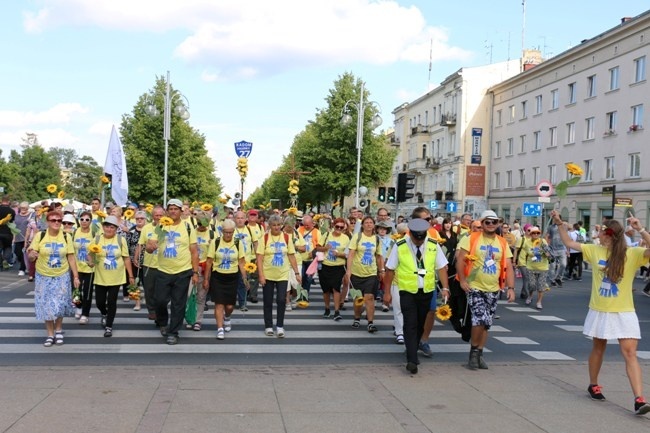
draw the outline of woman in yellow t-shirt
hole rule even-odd
[[[79,218],[80,227],[74,232],[73,241],[81,285],[80,284],[81,304],[81,309],[77,309],[75,316],[79,315],[79,324],[84,325],[88,324],[90,311],[92,304],[94,280],[94,270],[87,264],[88,254],[88,247],[93,242],[94,238],[91,227],[92,219],[91,211],[84,211]]]
[[[636,271],[640,266],[647,263],[650,256],[650,249],[641,247],[627,247],[623,226],[617,220],[608,220],[604,222],[599,235],[600,245],[578,243],[570,237],[557,211],[551,211],[551,217],[555,224],[559,226],[559,234],[565,246],[582,253],[585,261],[592,265],[592,287],[588,313],[583,328],[583,333],[592,338],[592,350],[589,357],[589,369],[590,383],[587,390],[592,399],[601,401],[605,399],[598,378],[607,345],[608,339],[617,339],[626,365],[626,372],[635,397],[634,408],[636,414],[640,415],[650,413],[650,406],[643,397],[643,382],[641,369],[637,357],[638,340],[641,338],[638,318],[634,310],[633,295],[633,284]],[[641,225],[637,218],[630,217],[627,221],[642,237],[646,244],[650,244],[650,235]]]
[[[276,298],[277,309],[276,314],[276,334],[279,339],[285,337],[284,322],[286,303],[286,295],[288,283],[288,272],[294,272],[297,282],[301,283],[301,276],[297,265],[294,246],[291,235],[282,232],[283,222],[281,215],[273,215],[268,219],[269,232],[263,235],[258,242],[257,252],[257,267],[259,274],[259,281],[263,288],[263,304],[265,335],[274,336],[272,311],[274,294]]]
[[[74,247],[70,235],[64,234],[61,225],[63,217],[61,211],[49,211],[46,217],[47,227],[45,231],[36,233],[32,242],[27,252],[29,260],[36,263],[35,285],[34,294],[36,319],[44,321],[47,333],[47,337],[44,343],[45,347],[64,344],[62,326],[63,317],[74,315],[74,307],[72,303],[70,274],[72,273],[74,288],[78,288],[80,284],[76,261],[74,255]]]
[[[225,339],[225,332],[230,332],[232,327],[230,318],[237,299],[237,291],[240,274],[247,287],[248,283],[247,273],[244,268],[246,263],[244,247],[241,241],[233,239],[236,225],[234,221],[228,219],[223,221],[221,235],[210,242],[207,251],[202,285],[204,290],[209,290],[211,299],[215,304],[214,314],[217,325],[217,339],[221,340]],[[206,296],[203,296],[202,304]]]
[[[109,215],[102,224],[103,233],[96,237],[95,243],[99,248],[99,252],[89,254],[89,265],[95,269],[95,283],[96,305],[101,314],[101,325],[105,328],[104,337],[111,337],[113,324],[117,309],[117,300],[120,288],[126,285],[126,274],[128,274],[128,285],[134,285],[135,281],[128,249],[128,245],[125,238],[116,234],[119,226],[119,220],[113,215]]]
[[[287,234],[292,240],[295,251],[295,256],[297,267],[300,271],[302,268],[302,263],[303,259],[301,253],[306,252],[306,241],[300,233],[295,227],[296,225],[296,220],[293,216],[284,218],[283,232]],[[301,285],[297,283],[295,276],[288,272],[288,282],[286,298],[286,311],[292,311],[292,291],[295,298],[297,296],[297,292],[294,288],[300,289]]]
[[[343,279],[345,275],[345,270],[346,256],[345,251],[349,243],[349,237],[343,233],[346,227],[345,219],[341,218],[336,218],[333,222],[331,232],[327,233],[319,239],[318,246],[316,251],[325,253],[325,257],[322,263],[321,268],[318,272],[320,285],[323,292],[323,296],[325,305],[325,312],[323,317],[330,318],[330,299],[333,298],[334,304],[334,314],[333,318],[336,322],[342,320],[339,310],[341,301],[341,288]]]
[[[525,301],[526,305],[530,305],[534,294],[537,293],[537,298],[536,307],[539,311],[543,308],[542,301],[545,292],[548,288],[546,278],[549,267],[549,261],[550,253],[546,241],[541,238],[541,231],[539,227],[535,226],[530,228],[530,238],[526,238],[521,253],[526,264],[525,264],[528,281],[528,297]]]
[[[383,259],[377,237],[374,232],[375,222],[372,217],[366,216],[361,223],[361,231],[352,236],[349,245],[349,252],[347,260],[346,276],[350,282],[351,289],[360,290],[363,296],[364,304],[354,302],[354,318],[352,327],[359,328],[361,314],[365,303],[368,324],[367,332],[374,333],[378,331],[374,323],[375,299],[379,284],[379,278],[383,278],[385,272]]]

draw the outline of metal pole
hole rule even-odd
[[[167,70],[165,99],[164,116],[164,139],[165,143],[164,154],[164,183],[163,202],[165,209],[167,205],[167,195],[168,173],[168,151],[170,136],[171,117],[170,78],[170,72]]]
[[[364,84],[365,83],[361,82],[361,90],[360,94],[359,103],[357,107],[358,114],[357,131],[357,161],[356,184],[356,208],[359,209],[359,195],[360,179],[361,157],[361,151],[363,143],[363,136],[364,116],[365,112],[363,102]]]

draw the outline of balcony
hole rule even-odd
[[[456,124],[456,114],[452,114],[448,113],[441,116],[441,125],[444,126],[455,126]]]
[[[425,164],[425,168],[438,169],[440,166],[440,159],[433,158],[427,158]]]
[[[427,126],[419,124],[415,127],[412,127],[411,130],[411,136],[413,136],[419,134],[428,134],[429,132],[429,130]]]
[[[448,191],[446,192],[445,193],[445,201],[454,201],[454,192]]]
[[[399,137],[391,136],[390,138],[390,142],[391,146],[399,147],[401,143]]]

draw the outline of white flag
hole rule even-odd
[[[113,124],[104,170],[105,174],[110,174],[112,177],[112,185],[111,189],[114,202],[121,207],[127,205],[128,189],[128,181],[125,157],[123,150],[122,144],[116,130]]]

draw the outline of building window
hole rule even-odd
[[[528,115],[527,112],[527,101],[522,101],[521,104],[521,109],[522,113],[521,117],[522,119],[526,119]]]
[[[534,137],[534,146],[533,150],[539,150],[541,147],[541,131],[536,131],[533,133]]]
[[[542,103],[542,95],[537,95],[535,98],[536,105],[536,109],[535,114],[539,114],[542,113],[543,106]]]
[[[524,187],[526,186],[525,177],[525,169],[519,169],[519,187]]]
[[[629,177],[640,177],[640,154],[638,153],[631,153],[633,154],[629,154]]]
[[[568,84],[568,98],[569,96],[568,103],[571,104],[575,104],[577,99],[577,86],[575,82]]]
[[[500,174],[501,173],[498,172],[494,173],[494,189],[500,189]]]
[[[611,135],[615,133],[616,133],[617,125],[617,113],[618,112],[614,111],[612,112],[606,113],[606,128],[605,135]]]
[[[540,182],[540,168],[538,167],[534,167],[532,168],[533,172],[533,184],[536,185]]]
[[[501,156],[501,141],[496,141],[494,150],[495,158],[500,158]]]
[[[502,126],[502,110],[497,110],[497,113],[496,126]]]
[[[436,108],[434,105],[432,114],[432,118],[434,125],[436,122]]]
[[[594,139],[595,137],[595,119],[594,117],[590,117],[585,120],[585,130],[586,128],[585,135],[585,139],[587,140]]]
[[[575,122],[571,122],[566,124],[566,129],[567,133],[566,138],[566,144],[570,144],[575,143]]]
[[[450,136],[450,140],[449,151],[448,155],[451,156],[455,155],[456,147],[456,135],[455,133],[451,133]]]
[[[515,118],[515,105],[511,105],[510,107],[509,105],[508,112],[509,114],[508,123],[510,123],[514,122]]]
[[[614,169],[615,158],[613,156],[609,157],[605,157],[605,178],[606,180],[610,180],[614,179],[615,174]]]
[[[592,75],[592,76],[587,77],[587,96],[588,98],[595,97],[596,95],[596,75]]]
[[[551,91],[551,110],[558,109],[559,107],[559,91],[556,89],[555,89]]]
[[[513,138],[508,138],[507,143],[507,155],[513,155],[514,151],[514,149]]]
[[[635,83],[646,80],[646,57],[644,56],[634,60],[635,75],[635,79],[634,81]]]
[[[548,166],[549,174],[549,181],[553,184],[557,183],[556,182],[556,165],[553,164]]]
[[[593,164],[593,160],[584,160],[584,175],[583,180],[586,181],[592,181]]]
[[[549,147],[553,147],[557,146],[557,127],[553,127],[549,128],[550,141],[549,142]]]
[[[526,151],[526,135],[521,135],[520,138],[520,148],[519,152],[521,153],[525,153]]]
[[[422,147],[422,159],[426,159],[427,155],[427,151],[426,153],[427,148],[426,144],[423,144]]]
[[[447,192],[453,192],[454,190],[454,173],[453,171],[449,171],[447,174],[446,179],[447,180],[446,185],[447,188],[446,189]]]
[[[639,129],[643,127],[643,104],[638,104],[640,105],[633,106],[632,109],[632,125],[635,129],[633,130]]]
[[[513,171],[510,170],[506,171],[506,183],[505,187],[508,188],[512,188],[512,172]]]
[[[619,66],[609,69],[609,90],[615,90],[619,88]]]

